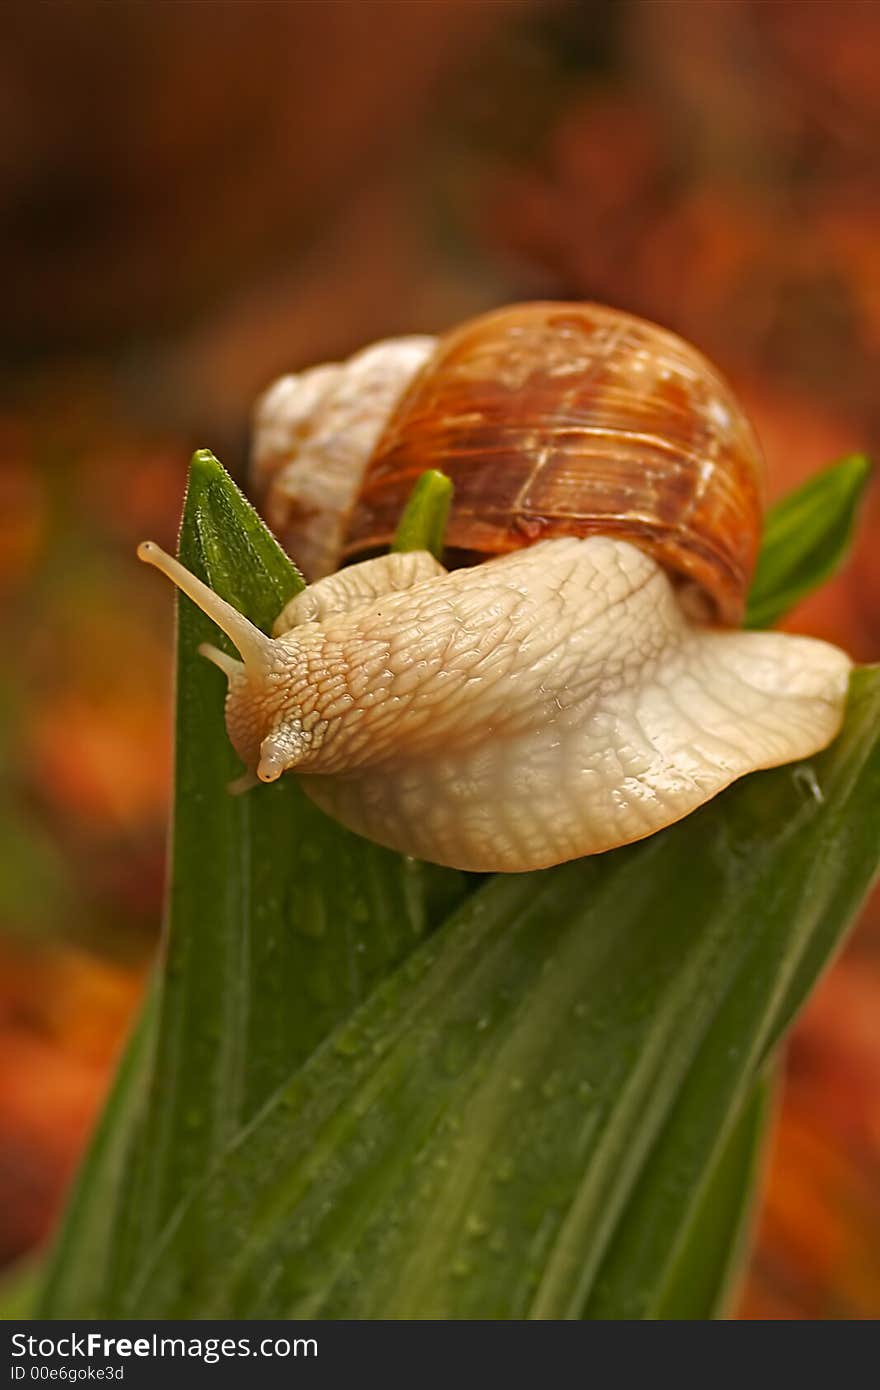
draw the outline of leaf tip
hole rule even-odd
[[[193,453],[190,462],[190,471],[193,476],[197,476],[205,480],[226,476],[226,470],[210,449],[200,448]]]
[[[841,462],[840,467],[851,475],[854,484],[861,489],[868,483],[875,470],[872,458],[864,452],[857,452],[845,457]]]

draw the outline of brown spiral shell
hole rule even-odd
[[[399,401],[370,459],[347,528],[344,557],[353,560],[388,546],[417,475],[437,467],[453,479],[455,494],[447,530],[448,561],[463,563],[517,549],[549,536],[607,534],[631,541],[652,553],[671,573],[708,594],[716,617],[731,626],[740,622],[757,552],[762,518],[763,464],[755,434],[726,382],[700,353],[672,333],[626,313],[593,304],[543,302],[513,306],[475,318],[440,338],[435,351]]]

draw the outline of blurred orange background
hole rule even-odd
[[[388,333],[437,330],[500,302],[531,297],[596,298],[656,319],[689,337],[723,367],[741,394],[765,445],[774,497],[851,449],[876,450],[880,424],[880,7],[851,0],[329,0],[325,3],[10,2],[0,38],[0,263],[6,273],[0,394],[0,588],[6,657],[0,677],[0,917],[0,1262],[10,1263],[50,1235],[158,943],[170,770],[171,602],[132,556],[144,534],[173,545],[190,451],[205,444],[242,478],[252,398],[275,374],[346,353]],[[875,1318],[880,1312],[880,904],[876,899],[796,1029],[742,1317],[770,1319]],[[840,642],[859,660],[880,659],[880,499],[874,490],[848,570],[800,608],[788,625]]]

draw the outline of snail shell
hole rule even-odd
[[[279,536],[306,576],[317,579],[338,568],[349,511],[353,506],[364,467],[394,406],[420,367],[430,358],[436,340],[426,336],[414,336],[379,342],[359,352],[343,364],[325,364],[279,379],[258,401],[255,413],[255,441],[251,464],[251,483],[269,525]]]
[[[212,617],[237,646],[241,661],[211,646],[201,649],[227,676],[226,728],[249,773],[241,787],[295,771],[309,797],[345,826],[404,853],[467,870],[524,871],[612,848],[669,826],[748,772],[810,755],[826,745],[840,727],[850,662],[827,643],[781,634],[722,630],[739,621],[761,529],[761,461],[753,433],[725,383],[697,352],[672,335],[623,313],[590,305],[534,304],[488,314],[439,339],[380,344],[346,363],[287,378],[262,400],[255,459],[270,518],[315,582],[287,606],[268,637],[150,542],[139,551]],[[452,572],[426,553],[384,553],[417,473],[432,465],[452,476],[456,490],[444,557]],[[330,574],[341,556],[358,561]]]
[[[387,344],[377,345],[371,366],[387,387],[362,400],[362,415],[369,415],[369,445],[348,455],[348,489],[333,502],[336,555],[326,551],[317,570],[313,562],[314,528],[298,483],[315,456],[277,471],[274,483],[264,466],[261,475],[271,520],[312,578],[328,572],[341,560],[359,559],[387,548],[417,475],[429,467],[441,468],[456,488],[446,534],[446,564],[468,564],[552,537],[603,534],[630,541],[655,556],[672,576],[705,594],[711,614],[730,626],[740,622],[761,534],[764,465],[754,432],[724,379],[698,351],[670,332],[621,311],[591,304],[533,303],[485,314],[442,336],[430,351],[424,338],[405,360]],[[331,395],[309,413],[315,438],[327,440]],[[271,397],[264,399],[257,434],[257,458],[263,457],[266,421],[279,415]],[[292,431],[275,451],[276,464],[298,445]],[[298,391],[287,378],[292,398],[309,407],[307,375]],[[319,472],[324,477],[340,471],[325,453]],[[356,373],[359,358],[344,370]]]

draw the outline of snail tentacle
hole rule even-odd
[[[494,310],[442,335],[381,342],[348,360],[282,379],[258,403],[252,474],[265,516],[314,584],[286,605],[269,639],[154,546],[141,551],[212,617],[238,646],[241,663],[207,643],[201,650],[227,675],[226,728],[248,771],[241,785],[295,771],[309,797],[350,828],[407,854],[464,869],[517,871],[538,868],[633,841],[673,823],[748,772],[811,755],[833,739],[842,719],[850,660],[825,643],[783,634],[738,632],[758,550],[764,494],[764,464],[754,431],[727,383],[695,348],[658,326],[602,305],[544,303]],[[426,552],[386,554],[414,484],[429,469],[441,468],[454,488],[441,565]]]
[[[697,625],[686,616],[668,576],[654,559],[627,542],[595,537],[553,539],[471,569],[440,574],[296,626],[274,640],[261,636],[262,665],[230,670],[226,725],[238,753],[263,782],[295,769],[309,797],[350,828],[403,852],[463,869],[519,871],[554,863],[638,839],[685,815],[746,772],[809,755],[828,743],[840,724],[849,663],[844,654],[822,642],[772,633],[724,633]],[[230,631],[238,626],[176,563],[161,567]]]
[[[208,616],[221,628],[239,650],[245,666],[251,672],[263,672],[272,660],[271,641],[253,624],[153,541],[144,541],[137,547],[138,558],[160,570]],[[211,646],[206,654],[216,664],[221,665],[216,657],[224,655]],[[228,674],[234,673],[228,661],[221,668]]]

